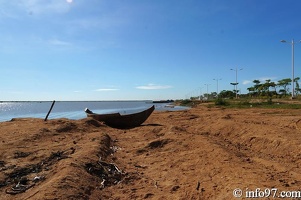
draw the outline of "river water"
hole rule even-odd
[[[84,110],[88,108],[96,113],[106,113],[119,112],[122,114],[128,114],[141,111],[146,109],[154,105],[157,111],[171,110],[169,111],[180,110],[184,110],[188,108],[186,107],[176,106],[173,108],[166,106],[169,104],[161,103],[152,103],[152,101],[59,101],[55,102],[54,106],[48,118],[49,119],[63,118],[74,119],[81,119],[86,117]],[[36,101],[24,102],[10,102],[0,102],[0,121],[8,121],[14,118],[22,118],[26,117],[41,118],[45,118],[51,106],[52,102],[50,101],[44,101],[40,102]]]

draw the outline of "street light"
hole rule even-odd
[[[218,95],[218,81],[223,79],[212,79],[217,81],[217,97]]]
[[[211,84],[203,84],[207,86],[207,100],[209,100],[209,99],[208,86]]]
[[[199,100],[201,100],[202,88],[204,87],[199,87],[200,91]]]
[[[235,71],[236,71],[236,82],[234,83],[230,83],[235,86],[236,100],[238,98],[238,94],[236,93],[238,93],[237,86],[238,85],[237,78],[237,74],[238,70],[237,67],[234,69],[229,69]],[[242,68],[240,69],[239,70],[239,71],[244,69]]]
[[[288,43],[292,45],[292,98],[293,100],[295,91],[294,86],[294,45],[295,43],[293,38],[291,42],[287,42],[286,40],[281,40],[280,42],[284,43]],[[301,41],[301,40],[299,41],[300,43]]]

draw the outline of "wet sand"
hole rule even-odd
[[[277,188],[277,195],[282,191],[290,191],[299,190],[301,182],[301,137],[301,110],[260,109],[256,108],[240,109],[225,109],[200,105],[195,108],[183,111],[165,112],[154,112],[142,126],[126,130],[114,129],[91,119],[74,120],[62,119],[49,120],[45,122],[41,119],[25,118],[0,123],[0,199],[118,199],[234,199],[233,190],[237,188],[241,188],[243,197],[247,192],[259,188],[263,190]]]

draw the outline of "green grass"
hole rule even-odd
[[[200,102],[195,100],[192,100],[186,99],[184,100],[177,100],[175,103],[176,105],[190,107],[194,107],[199,104],[200,104]]]
[[[301,109],[301,101],[291,101],[288,99],[283,100],[281,99],[275,99],[271,100],[267,99],[252,99],[248,98],[240,99],[225,99],[217,98],[219,99],[212,100],[205,104],[205,105],[209,107],[213,107],[234,108],[257,108],[278,109]],[[194,100],[181,100],[177,101],[177,105],[192,107],[196,106],[199,104],[203,104],[202,102]]]
[[[301,109],[301,103],[290,103],[276,102],[270,101],[256,102],[252,102],[245,100],[241,100],[237,101],[228,101],[228,105],[223,106],[229,108],[260,108],[279,109]]]
[[[220,106],[227,106],[231,104],[226,100],[222,98],[217,98],[215,101],[215,105]]]

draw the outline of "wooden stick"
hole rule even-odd
[[[200,182],[198,180],[196,190],[198,191],[200,187]]]
[[[48,112],[44,120],[45,121],[47,121],[49,115],[55,103],[55,99],[52,103],[52,104],[49,111]]]

